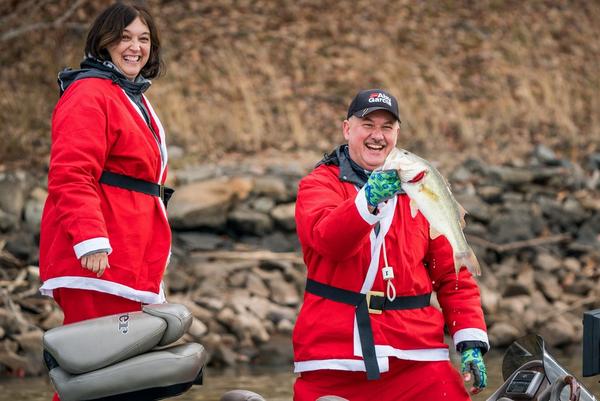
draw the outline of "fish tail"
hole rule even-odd
[[[481,269],[478,261],[472,249],[468,247],[468,250],[463,252],[455,252],[454,255],[455,270],[457,275],[461,267],[464,266],[474,275],[478,276],[481,275]]]

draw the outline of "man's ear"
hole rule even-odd
[[[344,137],[347,140],[349,140],[350,132],[350,123],[347,119],[342,122],[342,129]]]

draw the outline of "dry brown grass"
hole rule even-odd
[[[348,102],[358,89],[379,86],[388,88],[399,98],[403,123],[402,145],[430,156],[461,159],[470,155],[497,162],[526,157],[533,144],[545,143],[566,157],[579,158],[585,153],[600,150],[600,4],[596,1],[427,1],[343,1],[326,4],[317,0],[287,1],[196,1],[174,2],[154,0],[148,1],[161,26],[169,73],[155,82],[148,94],[168,130],[170,143],[184,147],[185,157],[180,163],[218,159],[231,152],[254,153],[267,149],[325,151],[342,139],[339,128]],[[0,41],[1,80],[0,117],[1,134],[0,157],[4,160],[44,160],[49,148],[48,134],[51,109],[56,101],[55,77],[62,64],[75,67],[81,54],[85,27],[102,4],[85,0],[62,28],[41,30],[14,40]],[[27,23],[53,20],[74,1],[41,2],[34,17],[8,18],[20,2],[10,1],[0,8],[1,34]]]

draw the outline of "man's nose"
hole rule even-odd
[[[380,127],[374,127],[372,131],[371,132],[371,136],[375,138],[382,138],[384,137],[383,133],[383,129]]]

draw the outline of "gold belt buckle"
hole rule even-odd
[[[368,291],[366,294],[366,300],[368,308],[368,312],[371,314],[382,314],[383,310],[377,309],[371,309],[370,306],[370,301],[372,296],[379,296],[383,297],[385,296],[384,292],[380,291]]]
[[[163,185],[159,185],[159,195],[160,199],[164,201],[164,187]]]

